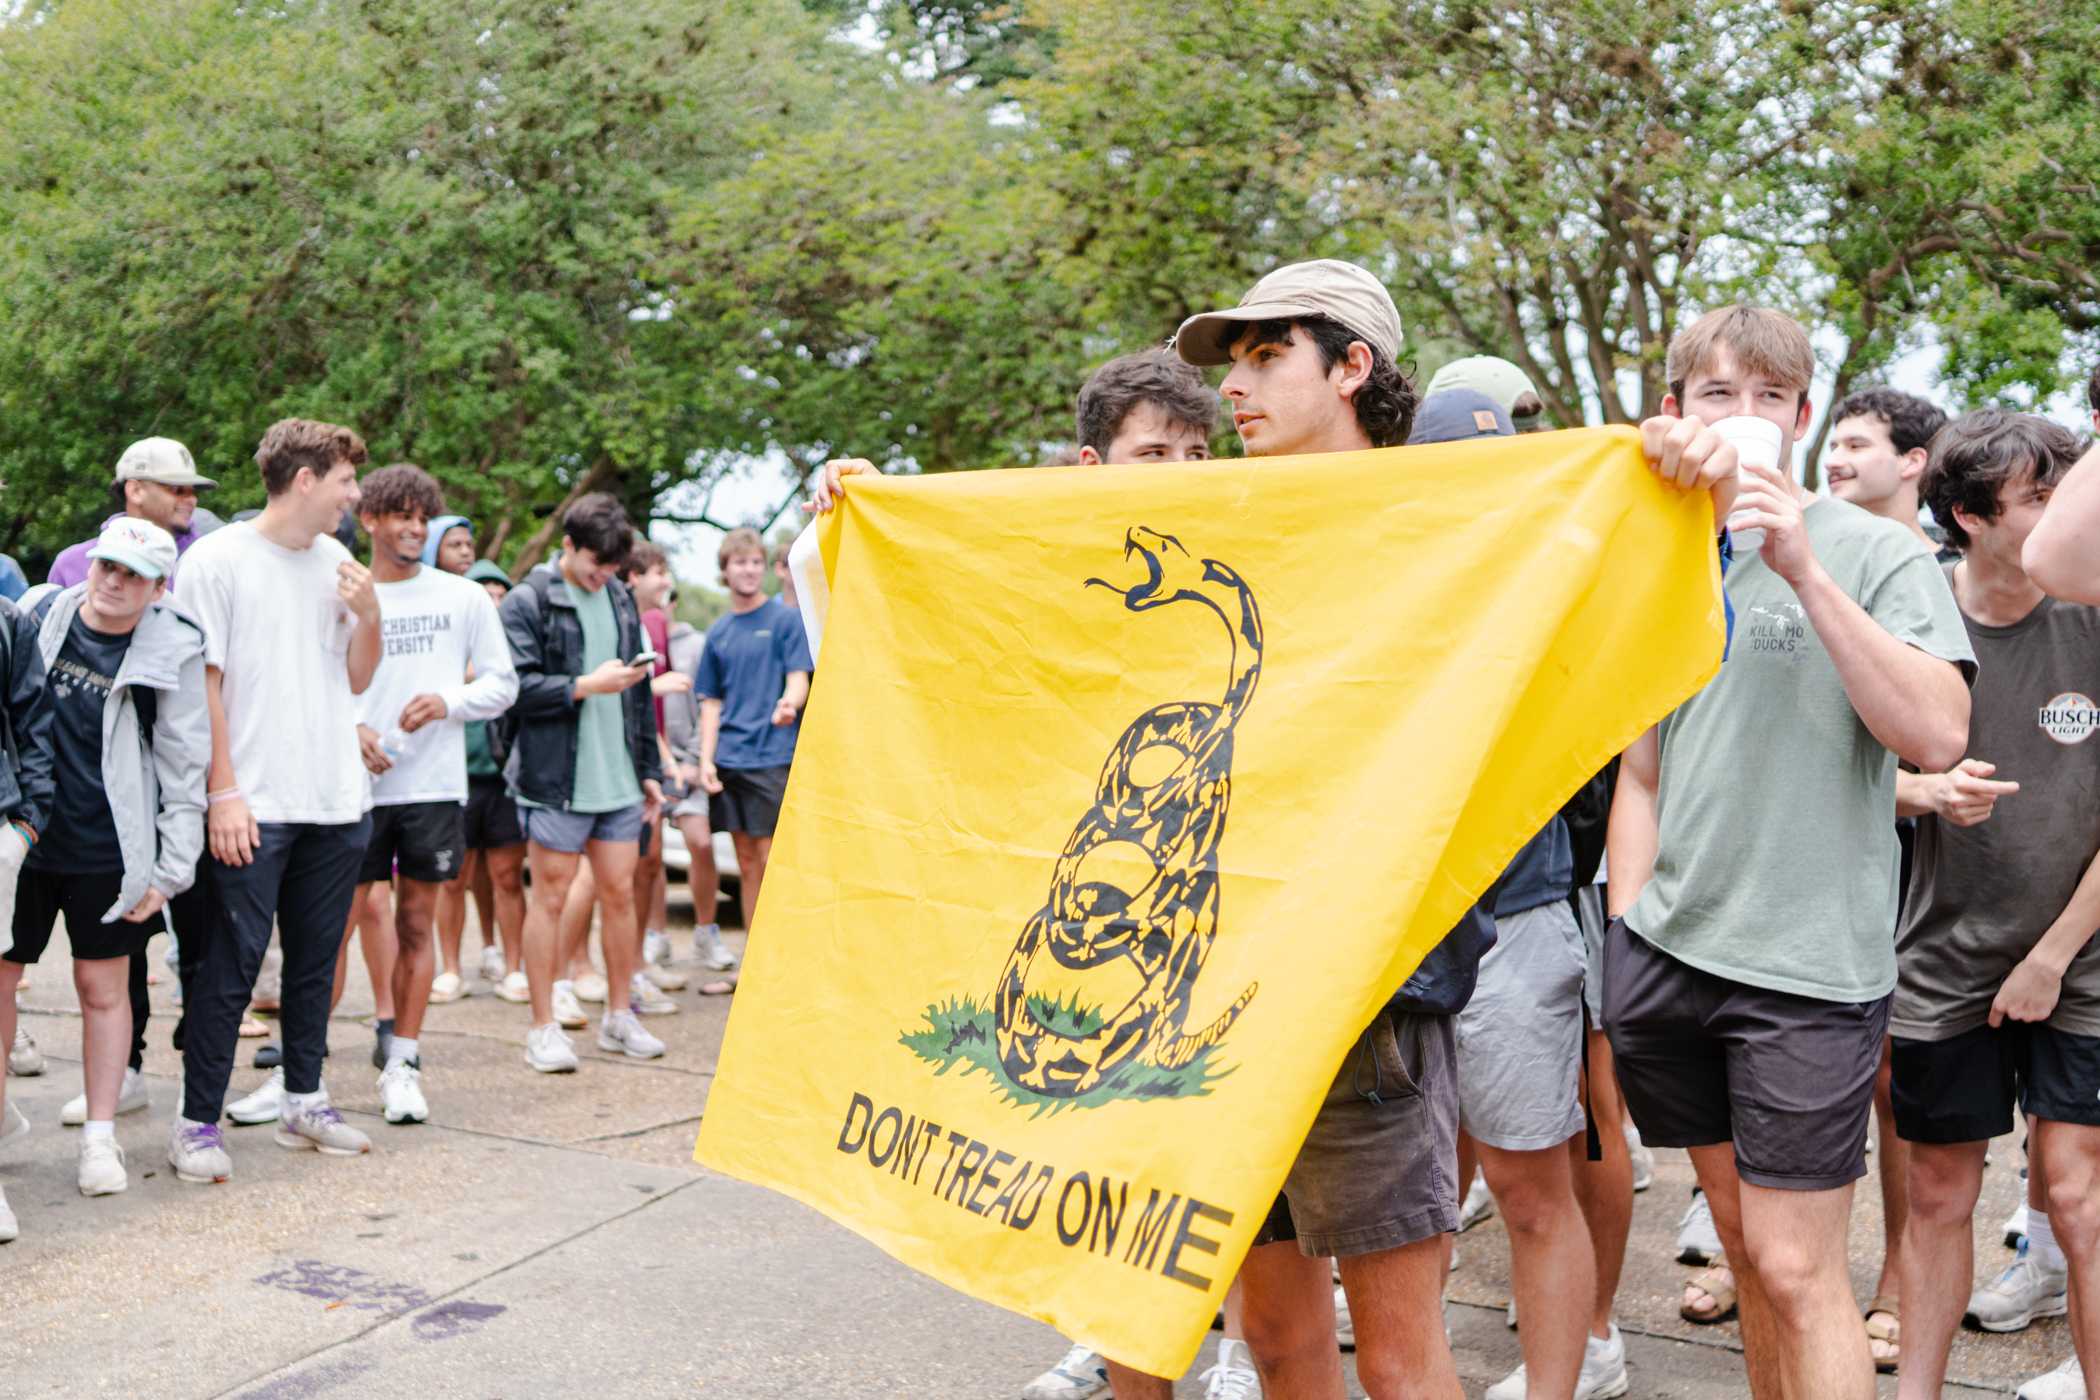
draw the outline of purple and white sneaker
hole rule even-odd
[[[224,1182],[230,1179],[231,1163],[220,1128],[215,1124],[200,1123],[178,1116],[174,1125],[167,1160],[180,1181],[208,1184]]]

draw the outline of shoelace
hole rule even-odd
[[[308,1110],[303,1115],[310,1124],[320,1128],[340,1126],[344,1123],[340,1112],[328,1103]]]
[[[1258,1375],[1253,1369],[1215,1364],[1198,1377],[1206,1386],[1206,1400],[1253,1400],[1260,1395]]]
[[[203,1124],[184,1128],[181,1133],[181,1143],[185,1150],[194,1151],[209,1148],[219,1148],[223,1146],[223,1137],[220,1128],[215,1124]]]

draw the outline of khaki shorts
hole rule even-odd
[[[1458,1120],[1455,1027],[1453,1016],[1413,1014],[1384,1009],[1346,1055],[1285,1183],[1284,1197],[1257,1235],[1256,1245],[1296,1238],[1301,1253],[1309,1257],[1360,1255],[1395,1248],[1454,1231],[1457,1223],[1456,1151]]]

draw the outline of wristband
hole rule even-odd
[[[242,794],[241,789],[235,786],[207,794],[207,806],[216,806],[223,802],[240,798]]]
[[[23,819],[13,818],[9,820],[9,825],[19,832],[27,845],[32,847],[37,844],[39,838],[36,830]]]

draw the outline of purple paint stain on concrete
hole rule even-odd
[[[296,1260],[255,1280],[259,1284],[321,1300],[332,1305],[393,1314],[412,1312],[428,1306],[433,1299],[424,1291],[411,1285],[384,1281],[359,1269],[312,1260]]]
[[[419,1340],[434,1341],[452,1338],[474,1330],[507,1310],[505,1306],[460,1300],[441,1303],[414,1319],[411,1325],[413,1333]]]

